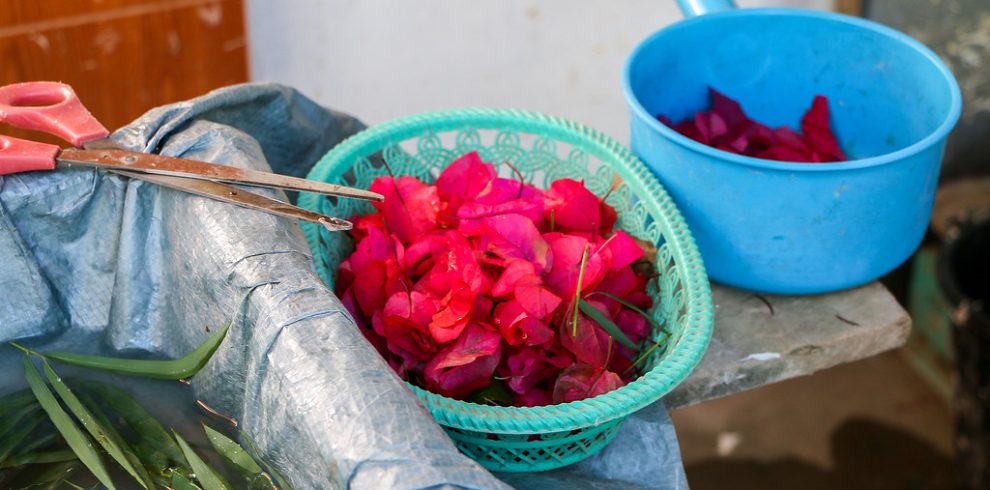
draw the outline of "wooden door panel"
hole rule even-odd
[[[72,85],[89,109],[111,130],[126,124],[153,107],[199,95],[218,87],[247,81],[248,76],[247,53],[242,0],[3,0],[4,8],[0,12],[0,84],[34,80],[58,80]]]

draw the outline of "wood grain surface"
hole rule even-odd
[[[248,72],[243,0],[3,0],[4,5],[0,12],[0,84],[38,80],[58,80],[72,85],[86,106],[111,130],[126,124],[153,107],[199,95],[218,87],[247,81]],[[3,127],[5,133],[23,137],[28,134]]]

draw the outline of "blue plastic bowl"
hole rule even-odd
[[[856,286],[880,277],[907,259],[919,245],[928,223],[946,137],[958,119],[961,108],[961,93],[949,69],[926,47],[906,35],[873,22],[836,14],[786,9],[725,10],[687,19],[661,30],[642,42],[626,61],[623,82],[631,116],[631,148],[660,179],[690,225],[712,280],[740,288],[778,294],[820,293]],[[735,155],[697,143],[656,120],[661,113],[677,122],[707,108],[709,85],[739,101],[750,117],[774,127],[786,124],[795,127],[817,93],[829,98],[833,129],[851,161],[822,164],[777,162]],[[731,2],[681,1],[688,15],[703,13],[715,3],[727,8]]]

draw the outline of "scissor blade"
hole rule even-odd
[[[322,194],[376,201],[384,201],[383,195],[374,192],[299,178],[254,170],[153,154],[137,153],[123,150],[105,149],[90,150],[84,149],[64,149],[58,156],[57,163],[62,166],[93,166],[101,168],[197,179],[205,179],[215,181],[310,192]]]
[[[319,224],[331,231],[344,231],[352,229],[352,223],[346,220],[323,215],[262,195],[240,189],[236,187],[212,181],[125,171],[121,170],[114,170],[118,174],[186,192],[290,218],[302,220]]]

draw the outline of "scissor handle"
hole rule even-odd
[[[0,87],[0,121],[19,128],[44,132],[57,136],[77,146],[89,140],[106,137],[109,133],[105,127],[96,120],[81,102],[75,92],[69,85],[57,82],[38,81],[13,84]]]
[[[16,138],[0,134],[0,175],[5,175],[22,172],[41,170],[53,170],[56,165],[56,158],[60,150],[59,146]]]

